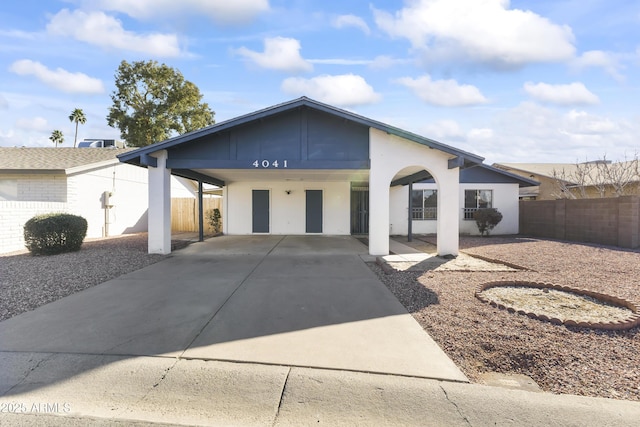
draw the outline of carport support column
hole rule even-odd
[[[161,150],[150,155],[157,159],[157,167],[148,166],[148,253],[153,254],[169,254],[171,250],[171,183],[170,179],[171,175],[171,170],[166,168],[166,163],[168,155],[167,150]]]

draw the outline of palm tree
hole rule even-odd
[[[58,130],[54,130],[49,138],[54,144],[56,147],[64,142],[64,137],[62,131]]]
[[[75,123],[74,149],[76,146],[77,140],[78,124],[85,124],[86,122],[86,117],[82,109],[77,108],[73,110],[69,116],[70,121]]]

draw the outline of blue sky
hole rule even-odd
[[[486,162],[570,162],[603,157],[619,161],[636,153],[640,145],[640,2],[629,0],[372,0],[310,1],[300,0],[24,0],[0,4],[0,146],[53,146],[48,138],[54,129],[63,130],[66,146],[73,146],[74,127],[67,117],[74,108],[84,109],[88,123],[80,126],[78,138],[119,138],[119,131],[105,124],[116,70],[121,61],[154,60],[176,68],[199,87],[218,122],[304,95],[486,157]]]

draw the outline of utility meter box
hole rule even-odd
[[[112,191],[104,191],[102,196],[103,206],[106,209],[111,208],[115,206],[115,193]]]

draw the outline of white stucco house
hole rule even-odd
[[[323,103],[303,97],[119,155],[122,162],[147,168],[149,177],[149,251],[153,253],[170,253],[170,178],[172,174],[222,187],[224,228],[225,234],[287,234],[368,235],[369,251],[372,255],[388,255],[390,231],[397,234],[408,228],[408,214],[402,219],[401,210],[408,212],[408,190],[401,188],[431,178],[437,193],[437,219],[430,224],[436,233],[438,254],[457,254],[462,204],[461,171],[482,164],[482,157]],[[508,232],[517,232],[517,182],[513,181],[516,191],[504,190],[505,195],[514,193],[514,200],[504,204]],[[495,196],[502,198],[504,193],[496,188]],[[479,185],[478,190],[488,189],[485,185]]]
[[[0,253],[24,249],[23,226],[32,217],[38,214],[54,212],[65,212],[83,216],[88,222],[87,237],[100,237],[147,231],[147,220],[148,174],[144,169],[119,162],[116,156],[132,149],[98,148],[28,147],[18,148],[0,147]],[[175,197],[195,197],[195,187],[185,180],[174,177],[170,183]]]

